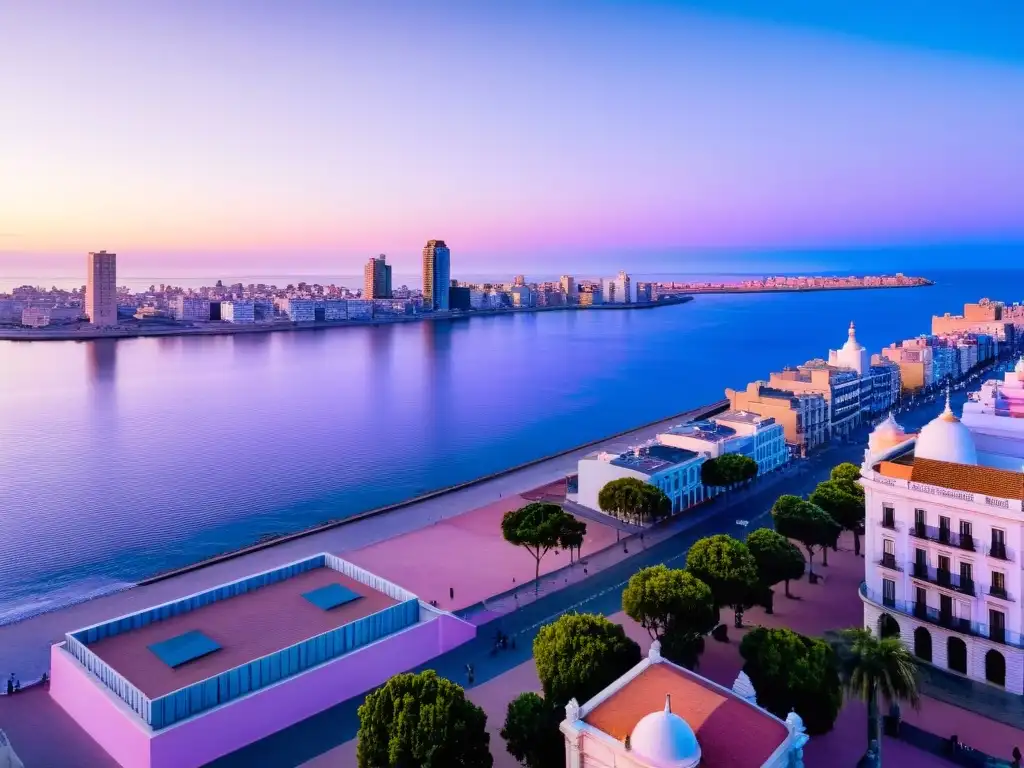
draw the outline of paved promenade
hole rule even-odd
[[[491,504],[521,492],[555,482],[576,471],[577,461],[595,448],[586,447],[483,482],[381,514],[284,542],[158,582],[149,584],[0,627],[0,668],[7,674],[14,672],[23,683],[37,679],[48,667],[49,646],[62,640],[66,632],[167,601],[325,551],[341,555],[417,530]],[[652,438],[659,432],[687,418],[685,414],[611,440],[607,447],[621,447]],[[703,407],[688,413],[696,414],[707,409]]]

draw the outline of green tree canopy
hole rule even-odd
[[[808,732],[813,735],[825,733],[832,728],[842,703],[842,694],[836,654],[826,641],[806,637],[787,629],[769,629],[761,627],[752,630],[741,640],[740,653],[747,673],[756,692],[758,704],[783,719],[794,709],[803,720]]]
[[[851,492],[851,486],[843,480],[828,480],[820,483],[809,497],[808,501],[818,506],[827,513],[844,529],[850,531],[854,534],[855,554],[859,556],[860,552],[860,535],[863,531],[865,519],[865,504],[863,495],[858,496]]]
[[[687,555],[686,566],[687,570],[710,588],[717,606],[732,606],[736,615],[735,625],[742,626],[743,611],[750,604],[759,582],[756,562],[744,543],[727,535],[720,534],[698,540],[692,545]]]
[[[841,528],[829,514],[816,505],[793,496],[781,496],[771,510],[775,528],[781,535],[800,542],[806,549],[811,572],[813,575],[813,556],[817,549],[835,545],[839,535]],[[796,499],[796,504],[791,499]]]
[[[574,551],[580,556],[585,537],[587,530],[587,526],[585,522],[574,517],[572,515],[566,514],[562,522],[562,527],[558,539],[558,546],[569,551],[571,560]]]
[[[833,468],[830,474],[830,480],[840,483],[846,486],[849,493],[863,497],[864,494],[863,489],[858,483],[861,476],[859,467],[852,463],[848,462],[843,462]]]
[[[677,569],[670,569],[662,564],[643,569],[632,576],[622,596],[622,603],[624,612],[647,629],[652,640],[661,639],[671,625],[676,632],[701,636],[707,635],[719,622],[719,612],[710,588],[692,573]]]
[[[711,487],[718,487],[727,486],[746,481],[758,477],[759,467],[756,461],[745,455],[734,453],[726,453],[716,458],[705,461],[701,466],[701,478],[703,485]]]
[[[453,766],[464,768],[490,768],[494,762],[489,749],[489,735],[486,730],[486,716],[484,711],[466,699],[462,688],[430,670],[417,674],[406,673],[393,676],[385,685],[369,694],[358,710],[360,725],[357,736],[357,765],[361,768],[446,768]]]
[[[619,478],[608,483],[598,493],[598,504],[601,510],[616,517],[632,519],[635,523],[650,522],[666,516],[671,513],[671,501],[659,488],[635,478]]]
[[[888,704],[907,702],[917,709],[920,701],[918,668],[908,649],[898,637],[878,638],[865,628],[843,630],[837,643],[833,646],[838,658],[841,682],[849,697],[864,701],[868,706],[868,746],[874,739],[880,751],[882,741],[880,737],[878,700],[879,696]]]
[[[746,542],[747,546],[757,565],[760,582],[769,588],[780,582],[785,582],[785,595],[790,597],[789,582],[802,577],[806,568],[806,560],[800,550],[781,534],[769,528],[761,528],[749,533]]]
[[[553,706],[536,693],[528,692],[520,695],[508,704],[505,723],[500,733],[506,744],[507,751],[518,761],[529,768],[548,768],[561,765],[565,759],[565,740],[558,727],[564,716],[564,710]]]
[[[569,520],[575,520],[559,506],[551,503],[533,502],[519,509],[506,512],[502,520],[502,533],[505,540],[513,545],[523,547],[535,558],[535,578],[539,590],[539,569],[541,560],[548,551],[559,545],[570,525]]]
[[[533,653],[545,700],[555,707],[564,707],[572,697],[582,704],[623,675],[641,660],[641,652],[638,644],[626,636],[622,627],[601,616],[590,614],[567,614],[541,628],[533,644]]]

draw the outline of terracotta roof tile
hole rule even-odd
[[[686,721],[694,731],[702,751],[701,768],[760,768],[788,737],[788,730],[783,723],[739,698],[721,690],[699,676],[666,663],[652,665],[597,707],[583,719],[588,724],[622,742],[642,717],[664,708],[666,694],[671,694],[672,711]]]
[[[963,465],[915,457],[910,480],[916,482],[966,492],[1007,499],[1024,500],[1024,473],[982,466]]]

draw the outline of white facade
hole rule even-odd
[[[904,434],[890,418],[873,432],[861,471],[866,503],[866,575],[861,591],[867,628],[882,632],[883,620],[919,658],[945,670],[1024,695],[1024,654],[1021,553],[1024,549],[1024,423],[984,400],[984,393],[966,407],[961,422],[949,408],[916,436]],[[1024,363],[1001,384],[988,382],[985,389],[1006,391],[1019,409],[1024,409]]]
[[[678,425],[657,436],[657,440],[662,444],[696,452],[708,458],[717,458],[727,453],[739,453],[757,461],[760,475],[777,469],[788,461],[789,455],[783,426],[773,418],[743,411],[730,410],[710,420]]]
[[[588,455],[578,461],[578,503],[589,508],[600,511],[598,496],[606,484],[614,480],[632,477],[660,488],[670,498],[673,513],[679,512],[704,500],[704,487],[701,482],[700,467],[705,458],[690,451],[652,442],[623,452],[596,452]]]
[[[848,339],[840,350],[829,350],[829,364],[833,366],[852,369],[859,375],[864,376],[870,366],[870,354],[857,340],[855,334],[855,325],[851,321],[848,332]]]
[[[603,303],[612,304],[636,303],[636,285],[624,271],[620,271],[615,278],[603,278],[601,282]]]
[[[283,310],[288,317],[293,322],[314,322],[316,313],[316,301],[309,299],[300,299],[290,298],[285,300]]]
[[[225,301],[221,303],[221,321],[237,324],[251,324],[255,323],[255,306],[252,301],[244,300],[239,301]]]
[[[210,299],[177,295],[171,299],[171,308],[173,316],[176,320],[187,322],[205,322],[210,320]]]
[[[21,314],[21,324],[33,328],[39,328],[49,326],[51,319],[50,308],[38,307],[26,307]]]

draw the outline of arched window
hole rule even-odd
[[[1006,665],[1005,660],[1002,654],[993,649],[988,651],[985,657],[985,675],[988,682],[1005,687],[1006,669]]]
[[[918,627],[914,633],[914,652],[917,657],[928,662],[932,662],[932,639],[929,630],[923,627]]]
[[[947,665],[950,670],[963,674],[967,674],[967,650],[966,645],[963,640],[957,637],[949,637],[947,641]]]
[[[889,613],[883,613],[879,619],[879,636],[883,638],[900,635],[900,628],[898,623]]]

